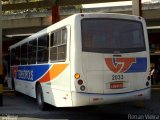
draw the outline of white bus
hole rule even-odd
[[[57,107],[70,107],[92,105],[107,104],[131,101],[144,100],[149,99],[151,86],[149,74],[150,65],[148,40],[145,22],[142,17],[118,14],[84,14],[75,14],[57,23],[52,25],[41,31],[36,33],[25,39],[9,47],[10,55],[10,67],[9,86],[20,92],[37,99],[38,105],[42,110],[46,107],[46,103],[50,104]]]

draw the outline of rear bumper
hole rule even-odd
[[[138,90],[124,93],[108,94],[96,94],[84,93],[80,93],[72,92],[73,107],[74,106],[81,106],[92,105],[107,104],[118,103],[122,102],[126,102],[140,100],[145,100],[150,99],[151,89],[152,88],[146,88],[144,89]]]

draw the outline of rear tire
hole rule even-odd
[[[41,111],[42,109],[42,111],[47,109],[47,105],[44,101],[44,98],[42,88],[40,84],[37,86],[36,93],[36,95],[37,103],[40,109]]]

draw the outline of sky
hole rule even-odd
[[[103,7],[108,7],[115,6],[119,6],[132,5],[132,1],[126,1],[122,2],[114,2],[104,3],[90,4],[83,4],[82,7],[85,8],[90,8]],[[142,3],[147,2],[160,2],[160,0],[142,0]]]

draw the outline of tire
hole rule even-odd
[[[41,109],[39,110],[43,110],[42,111],[47,109],[47,105],[44,101],[44,98],[42,88],[40,84],[37,86],[36,92],[36,96],[38,107]]]

